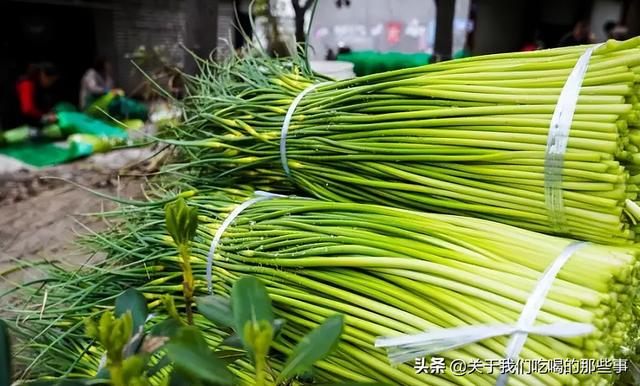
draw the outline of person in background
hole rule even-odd
[[[95,100],[113,89],[112,66],[105,58],[98,58],[93,67],[87,70],[83,76],[81,82],[80,95],[79,99],[81,109],[84,109]]]
[[[521,48],[521,51],[531,51],[540,50],[545,48],[544,43],[540,37],[540,31],[541,30],[537,29],[532,33],[534,34],[529,34],[529,38]]]
[[[615,28],[613,29],[612,34],[613,39],[620,40],[624,40],[629,39],[630,36],[628,27],[622,24],[617,24]]]
[[[327,53],[325,56],[325,60],[329,61],[333,61],[337,60],[337,56],[333,49],[329,48],[327,51]]]
[[[36,127],[40,127],[45,122],[50,111],[56,103],[55,96],[52,90],[59,78],[59,74],[57,68],[51,63],[46,62],[35,65],[30,63],[25,74],[19,78],[16,84],[16,90],[18,105],[18,119],[17,124],[21,125],[25,124]]]
[[[609,20],[611,21],[608,21],[604,24],[603,29],[607,37],[607,39],[613,39],[612,32],[616,26],[617,24],[616,22]]]
[[[624,40],[628,38],[628,28],[624,25],[613,21],[609,21],[604,24],[603,28],[607,36],[607,39]]]
[[[558,44],[559,47],[579,45],[595,43],[595,38],[591,32],[590,28],[590,24],[589,20],[580,20],[574,25],[573,29],[561,38]]]

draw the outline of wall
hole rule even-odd
[[[473,52],[475,55],[501,52],[516,51],[520,49],[523,43],[525,31],[523,25],[523,20],[525,16],[526,5],[524,0],[479,0],[477,6],[474,37],[474,47]]]
[[[578,13],[579,3],[585,0],[564,0],[560,1],[556,0],[545,0],[540,3],[541,14],[540,12],[540,19],[546,23],[558,25],[570,25],[574,23],[579,16]]]
[[[625,22],[629,29],[630,36],[640,36],[640,0],[627,0],[626,3],[627,3],[625,13]]]
[[[339,45],[349,46],[353,50],[364,50],[414,52],[432,52],[435,32],[436,6],[434,0],[404,0],[400,2],[396,0],[351,0],[351,7],[336,8],[335,1],[324,0],[319,3],[317,9],[311,32],[310,43],[314,48],[315,53],[314,58],[324,58],[329,48],[336,52]]]
[[[453,23],[453,27],[452,54],[454,54],[463,49],[464,49],[467,42],[467,33],[470,32],[472,26],[469,23],[469,17],[471,5],[471,0],[456,0],[455,7],[455,11]]]
[[[97,9],[93,11],[94,17],[94,23],[96,35],[95,37],[96,43],[96,56],[107,58],[111,58],[113,62],[117,56],[116,46],[114,38],[114,14],[113,10],[103,10]]]
[[[186,35],[184,45],[201,58],[209,58],[216,48],[218,43],[218,33],[217,29],[218,21],[218,4],[222,1],[210,0],[182,0],[186,5],[186,16],[181,22],[181,27],[186,31]],[[186,71],[191,72],[196,70],[195,61],[186,53]]]
[[[220,58],[225,57],[234,46],[234,36],[235,14],[234,3],[230,1],[221,1],[218,6],[217,36],[218,40],[217,44],[218,50],[216,57]]]
[[[136,90],[144,78],[130,62],[129,55],[142,46],[149,50],[158,48],[167,61],[189,71],[194,69],[194,62],[186,51],[180,46],[184,45],[201,57],[206,57],[219,45],[218,36],[226,37],[232,10],[232,0],[114,0],[113,11],[95,11],[97,16],[96,30],[98,31],[98,50],[113,60],[115,67],[118,85],[128,91]],[[218,11],[219,3],[224,6],[225,17],[219,28],[218,23]]]
[[[590,18],[593,0],[544,0],[541,5],[538,25],[542,33],[541,38],[546,44],[547,47],[555,47],[564,35],[570,32],[578,20]]]
[[[474,54],[482,54],[513,51],[521,49],[524,43],[531,42],[535,39],[543,42],[547,48],[555,47],[562,36],[571,30],[575,22],[584,18],[588,18],[592,10],[593,0],[476,0],[476,19],[474,35]]]
[[[604,41],[607,37],[603,27],[606,22],[610,21],[619,22],[622,12],[622,2],[614,0],[595,0],[591,20],[591,30],[595,35],[597,41]]]
[[[116,56],[116,64],[117,78],[120,82],[120,86],[128,90],[134,89],[142,81],[142,77],[130,63],[126,56],[141,46],[152,48],[156,46],[164,46],[171,58],[180,64],[184,64],[185,53],[179,46],[185,39],[186,11],[186,2],[181,0],[129,0],[119,2],[113,14],[113,25]]]

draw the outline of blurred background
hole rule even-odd
[[[297,19],[301,19],[306,28],[310,18],[310,9],[298,10],[305,0],[270,0],[269,17],[256,17],[256,32],[251,29],[248,0],[6,0],[1,2],[0,21],[0,89],[10,89],[29,64],[45,61],[55,63],[60,73],[59,90],[62,99],[78,104],[78,89],[81,78],[97,57],[107,58],[111,62],[114,83],[131,95],[143,96],[146,91],[140,75],[129,62],[136,58],[146,70],[161,72],[164,65],[192,71],[189,55],[179,45],[184,46],[205,57],[216,48],[218,58],[230,49],[242,47],[245,39],[234,26],[242,26],[247,33],[265,41],[269,32],[269,21],[277,23],[279,39],[290,47],[295,45]],[[607,39],[606,23],[624,27],[629,37],[640,34],[640,0],[336,0],[319,0],[309,39],[312,60],[334,59],[340,54],[361,52],[418,54],[443,58],[521,50],[527,48],[554,47],[580,21],[586,21],[592,38],[597,42]]]

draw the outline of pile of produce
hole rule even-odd
[[[550,122],[561,90],[585,46],[538,51],[500,54],[474,57],[328,83],[283,64],[243,59],[229,65],[205,64],[185,102],[186,123],[175,134],[183,147],[186,164],[175,165],[170,169],[182,172],[188,167],[211,182],[233,178],[237,181],[271,178],[276,184],[288,179],[298,188],[320,198],[338,202],[353,201],[482,217],[538,231],[558,233],[602,243],[628,243],[636,240],[637,197],[640,159],[639,149],[640,37],[623,42],[610,41],[593,52],[578,99],[562,170],[563,214],[553,213],[545,201],[545,163]],[[284,117],[296,97],[312,83],[318,86],[303,97],[295,108],[285,141],[281,140]],[[560,229],[553,225],[560,214],[567,222]]]
[[[344,379],[356,381],[376,380],[399,385],[494,385],[496,373],[465,376],[418,374],[411,365],[390,366],[384,350],[373,347],[376,337],[419,333],[426,330],[472,325],[514,323],[542,273],[572,241],[480,219],[438,214],[431,214],[366,204],[334,203],[298,198],[277,198],[252,204],[224,232],[213,260],[213,290],[228,298],[232,283],[243,275],[252,274],[266,284],[278,317],[286,321],[283,334],[292,339],[334,313],[344,313],[346,328],[336,354],[318,365],[321,380]],[[595,332],[580,338],[529,337],[521,354],[522,359],[589,358],[610,358],[634,353],[639,322],[633,311],[638,284],[637,249],[589,244],[575,252],[558,275],[536,321],[541,324],[568,321],[593,324]],[[182,305],[182,270],[174,243],[164,228],[164,213],[162,205],[125,208],[129,226],[94,240],[110,253],[107,260],[81,276],[61,274],[52,286],[43,318],[49,323],[60,314],[59,301],[74,306],[64,309],[65,317],[81,324],[82,318],[110,302],[126,287],[134,284],[152,301],[152,312],[163,312],[158,306],[160,296],[171,292]],[[187,204],[198,209],[200,222],[192,249],[192,265],[196,279],[196,292],[204,296],[207,290],[205,275],[207,256],[214,233],[231,210],[247,198],[243,192],[205,192],[190,197]],[[614,375],[533,374],[512,376],[511,385],[596,385],[612,379]],[[503,359],[508,337],[497,337],[439,354],[447,360]],[[73,336],[64,324],[53,327],[47,334]],[[74,355],[83,344],[76,342]]]
[[[205,333],[208,345],[226,350],[244,333],[223,328],[203,312],[198,301],[212,292],[223,300],[232,297],[234,284],[250,274],[266,287],[279,321],[273,369],[278,371],[306,333],[336,314],[344,314],[344,330],[335,352],[315,363],[311,379],[297,377],[292,385],[340,381],[375,382],[391,385],[495,385],[498,372],[475,372],[462,376],[418,372],[401,351],[406,348],[415,359],[433,354],[424,347],[376,348],[379,337],[397,337],[468,326],[515,325],[550,267],[579,239],[591,241],[575,249],[558,273],[535,319],[536,327],[569,322],[591,327],[589,334],[529,334],[518,358],[528,360],[637,358],[639,318],[636,304],[639,285],[637,232],[640,209],[636,203],[640,179],[640,37],[622,42],[611,41],[594,50],[581,88],[562,164],[560,209],[549,202],[549,128],[561,89],[585,47],[480,56],[335,82],[307,72],[302,62],[254,57],[234,58],[222,64],[200,62],[201,74],[190,79],[190,93],[184,101],[185,121],[165,134],[163,141],[175,145],[179,157],[165,168],[172,178],[157,180],[147,202],[122,202],[120,209],[102,214],[115,225],[85,239],[88,248],[102,256],[71,272],[52,265],[48,276],[19,288],[32,301],[28,308],[14,308],[14,330],[22,342],[17,358],[26,365],[25,377],[96,375],[103,353],[84,332],[85,320],[102,316],[125,289],[136,288],[148,299],[152,325],[172,313],[167,300]],[[510,375],[508,385],[613,385],[620,374],[575,371]],[[448,362],[504,359],[510,345],[509,333],[434,352]],[[245,357],[231,361],[230,368],[243,385],[255,384],[251,375],[263,373]],[[300,195],[271,198],[247,204],[256,189]],[[197,216],[197,226],[170,216],[173,212]],[[193,235],[180,242],[180,226]],[[150,384],[163,384],[167,380],[156,376]]]

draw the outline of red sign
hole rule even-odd
[[[390,22],[386,24],[386,28],[387,42],[390,44],[394,45],[400,42],[402,31],[402,23],[400,22]]]

